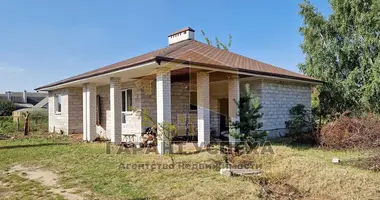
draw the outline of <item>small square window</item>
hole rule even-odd
[[[55,97],[55,113],[61,113],[62,109],[62,105],[61,94],[56,94]]]

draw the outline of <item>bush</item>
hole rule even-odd
[[[361,148],[366,149],[380,147],[380,120],[375,115],[369,114],[363,117],[351,117],[347,116],[348,112],[344,113],[334,121],[324,126],[321,131],[320,144],[325,147],[336,149],[344,149]]]
[[[17,129],[16,125],[13,122],[13,118],[10,116],[0,116],[0,134],[5,134],[15,132]]]
[[[293,142],[298,143],[302,143],[315,144],[317,139],[314,133],[313,132],[314,124],[311,115],[310,111],[306,110],[304,105],[300,104],[298,104],[290,109],[289,112],[291,120],[285,122],[288,133],[285,135],[292,138]]]
[[[245,91],[241,97],[240,96],[239,102],[235,102],[238,108],[238,114],[240,121],[230,122],[231,129],[229,134],[234,138],[238,139],[242,142],[251,142],[262,139],[267,136],[267,132],[261,130],[263,125],[260,121],[263,115],[260,111],[262,107],[259,100],[251,90],[249,84],[245,84]]]
[[[13,103],[9,101],[0,101],[0,116],[11,116],[13,111],[15,111],[17,108],[17,106]]]

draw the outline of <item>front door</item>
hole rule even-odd
[[[127,134],[128,127],[127,124],[127,116],[132,114],[132,90],[130,89],[125,89],[127,90],[122,90],[122,110],[121,114],[122,116],[122,134]]]
[[[220,120],[220,132],[228,130],[229,125],[228,110],[228,99],[226,98],[222,98],[224,99],[219,99],[219,103],[220,107],[219,106]]]

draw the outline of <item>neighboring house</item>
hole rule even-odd
[[[19,107],[24,108],[30,108],[36,106],[37,104],[39,108],[47,108],[47,99],[48,93],[44,92],[26,92],[28,91],[20,92],[16,92],[8,91],[4,93],[6,94],[0,94],[0,100],[6,101],[10,101],[14,103]],[[45,103],[42,103],[43,102],[45,98]]]
[[[199,42],[194,39],[194,30],[190,28],[185,28],[167,36],[169,45],[164,48],[97,69],[50,84],[35,89],[49,92],[49,128],[50,132],[83,133],[83,139],[89,141],[93,140],[99,135],[109,138],[113,143],[120,143],[123,139],[122,134],[134,134],[139,138],[147,125],[133,110],[149,109],[151,117],[159,123],[168,122],[176,124],[181,133],[185,135],[186,123],[186,117],[194,129],[197,136],[199,145],[209,144],[211,132],[217,136],[224,130],[228,130],[229,119],[238,120],[236,103],[246,84],[250,84],[251,89],[257,94],[263,107],[261,111],[264,115],[262,119],[264,129],[269,131],[272,136],[285,133],[285,121],[289,119],[289,109],[297,104],[302,104],[311,110],[311,91],[313,86],[322,82],[316,79],[286,70]],[[158,145],[158,151],[162,153],[162,145]]]

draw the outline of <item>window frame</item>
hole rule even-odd
[[[131,89],[127,89],[126,92],[126,112],[128,113],[132,113],[133,111],[133,90]],[[130,106],[128,106],[128,103],[130,99]],[[130,91],[130,94],[127,93]]]
[[[128,89],[123,89],[122,91],[122,113],[129,114],[133,113],[132,106],[133,108],[133,90],[130,88],[126,88]],[[128,106],[128,102],[130,101],[130,106]],[[130,95],[129,93],[128,91],[130,91]],[[123,109],[124,107],[125,109],[124,111]],[[123,102],[124,99],[125,102]],[[123,94],[124,92],[124,96]]]
[[[102,99],[101,95],[96,95],[96,123],[97,125],[101,125],[102,123]]]

